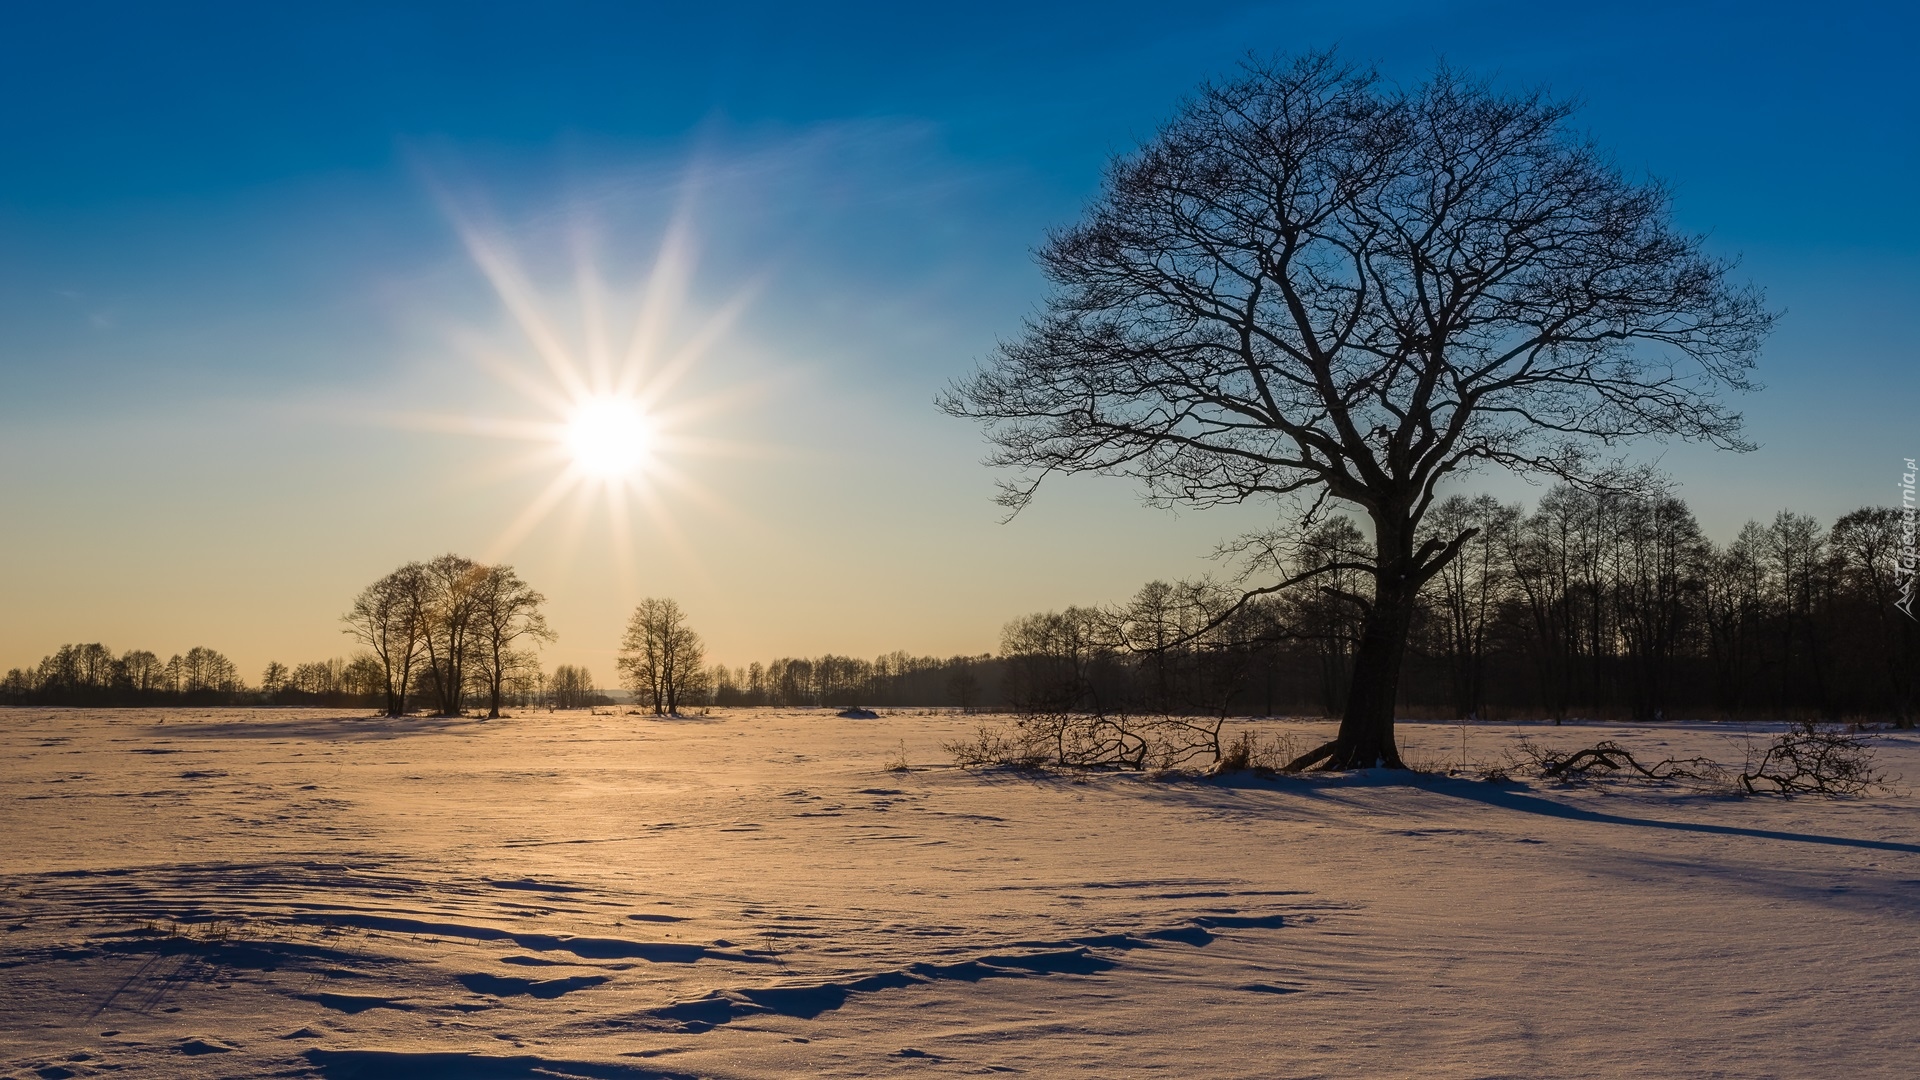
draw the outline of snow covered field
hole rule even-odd
[[[999,1074],[1106,1077],[1920,1077],[1920,814],[1906,782],[1866,800],[1736,798],[1623,782],[1575,788],[1440,778],[1185,779],[960,773],[939,747],[975,726],[967,717],[903,714],[847,721],[824,711],[739,710],[677,721],[577,713],[498,720],[377,719],[285,710],[100,711],[0,709],[0,1071],[12,1076],[842,1077]],[[1490,760],[1521,737],[1568,749],[1615,737],[1636,750],[1742,760],[1741,733],[1728,728],[1481,725],[1466,731],[1466,759]],[[1459,759],[1461,728],[1408,723],[1401,738],[1411,760]],[[1920,740],[1905,732],[1876,740],[1883,769],[1920,783]],[[1306,743],[1329,725],[1270,724]]]

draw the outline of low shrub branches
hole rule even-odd
[[[1763,749],[1749,744],[1744,765],[1737,771],[1706,758],[1666,758],[1654,763],[1643,763],[1619,743],[1609,740],[1570,752],[1544,748],[1524,740],[1513,758],[1515,766],[1564,783],[1615,777],[1661,782],[1686,782],[1749,795],[1768,793],[1789,797],[1806,793],[1833,797],[1862,795],[1885,782],[1874,766],[1873,751],[1865,735],[1804,720],[1774,737]]]
[[[1873,751],[1864,735],[1833,728],[1824,728],[1811,721],[1804,721],[1776,737],[1762,752],[1749,749],[1747,763],[1738,780],[1745,794],[1757,794],[1766,788],[1787,798],[1801,793],[1834,797],[1860,795],[1882,784],[1883,778],[1873,765]]]

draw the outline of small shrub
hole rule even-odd
[[[1244,730],[1238,736],[1224,746],[1216,765],[1216,772],[1223,773],[1243,771],[1253,768],[1253,758],[1255,749],[1253,732]]]
[[[1292,743],[1263,741],[1243,734],[1237,765],[1222,766],[1222,760],[1235,752],[1220,739],[1225,720],[1217,716],[1139,715],[1123,712],[1034,711],[1021,714],[1011,727],[981,727],[972,738],[944,746],[960,767],[1002,766],[1141,771],[1149,769],[1176,770],[1197,760],[1210,763],[1216,773],[1238,768],[1278,768]]]
[[[894,753],[887,758],[883,764],[885,769],[892,772],[907,772],[911,770],[903,740],[901,740]]]
[[[944,744],[943,748],[951,755],[956,764],[963,768],[976,768],[996,766],[1023,768],[1037,768],[1047,763],[1049,755],[1045,747],[1036,744],[1028,733],[1018,728],[1012,730],[982,724],[971,738]]]
[[[1824,728],[1812,721],[1803,721],[1776,737],[1763,752],[1749,748],[1747,763],[1738,781],[1748,795],[1768,790],[1788,798],[1801,793],[1833,797],[1861,795],[1882,784],[1883,778],[1873,765],[1874,753],[1865,735],[1836,728]]]
[[[1222,744],[1214,770],[1216,774],[1250,770],[1265,773],[1276,773],[1284,770],[1286,764],[1298,756],[1298,741],[1285,732],[1277,735],[1243,728],[1234,738]]]

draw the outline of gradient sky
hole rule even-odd
[[[1766,390],[1743,402],[1759,452],[1738,457],[1650,445],[1716,539],[1787,506],[1823,518],[1892,498],[1901,458],[1920,454],[1920,213],[1915,212],[1917,20],[1906,3],[1424,3],[815,5],[455,4],[430,6],[54,4],[9,9],[0,54],[0,668],[31,663],[66,640],[168,653],[207,643],[244,671],[349,652],[336,619],[359,587],[401,562],[451,550],[509,561],[550,597],[551,663],[586,663],[606,682],[623,616],[641,595],[677,597],[724,662],[797,654],[988,651],[1011,616],[1124,597],[1145,580],[1203,573],[1213,542],[1261,521],[1259,510],[1174,514],[1142,508],[1127,481],[1090,478],[1054,486],[1014,523],[1000,524],[977,430],[935,412],[932,396],[1017,326],[1042,293],[1029,253],[1048,226],[1071,221],[1095,191],[1103,161],[1147,137],[1184,94],[1246,53],[1329,47],[1411,83],[1442,57],[1515,87],[1543,85],[1586,102],[1579,120],[1629,168],[1673,181],[1678,219],[1742,265],[1787,314],[1761,361]],[[672,234],[692,261],[661,341],[722,332],[661,402],[684,417],[680,477],[615,522],[603,498],[567,501],[516,539],[513,526],[554,476],[519,443],[476,434],[488,421],[544,415],[478,355],[541,379],[542,363],[472,255],[470,239],[509,257],[570,349],[624,329]],[[1536,490],[1490,477],[1479,486],[1531,502]],[[608,296],[596,318],[581,268]]]

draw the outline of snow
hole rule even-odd
[[[1375,773],[1286,779],[966,773],[948,766],[941,744],[972,732],[976,718],[922,712],[846,722],[822,710],[734,710],[680,719],[559,713],[495,720],[376,719],[291,710],[111,711],[0,709],[0,1071],[14,1076],[709,1077],[973,1075],[1239,1077],[1909,1077],[1920,1074],[1911,1015],[1920,969],[1920,814],[1904,785],[1862,800],[1733,798],[1684,787],[1622,782],[1573,787]],[[1713,725],[1402,725],[1411,761],[1491,760],[1522,738],[1566,750],[1611,737],[1641,756],[1743,757],[1741,730]],[[1920,740],[1902,732],[1875,739],[1886,771],[1920,776]],[[1262,723],[1309,745],[1328,724]]]

